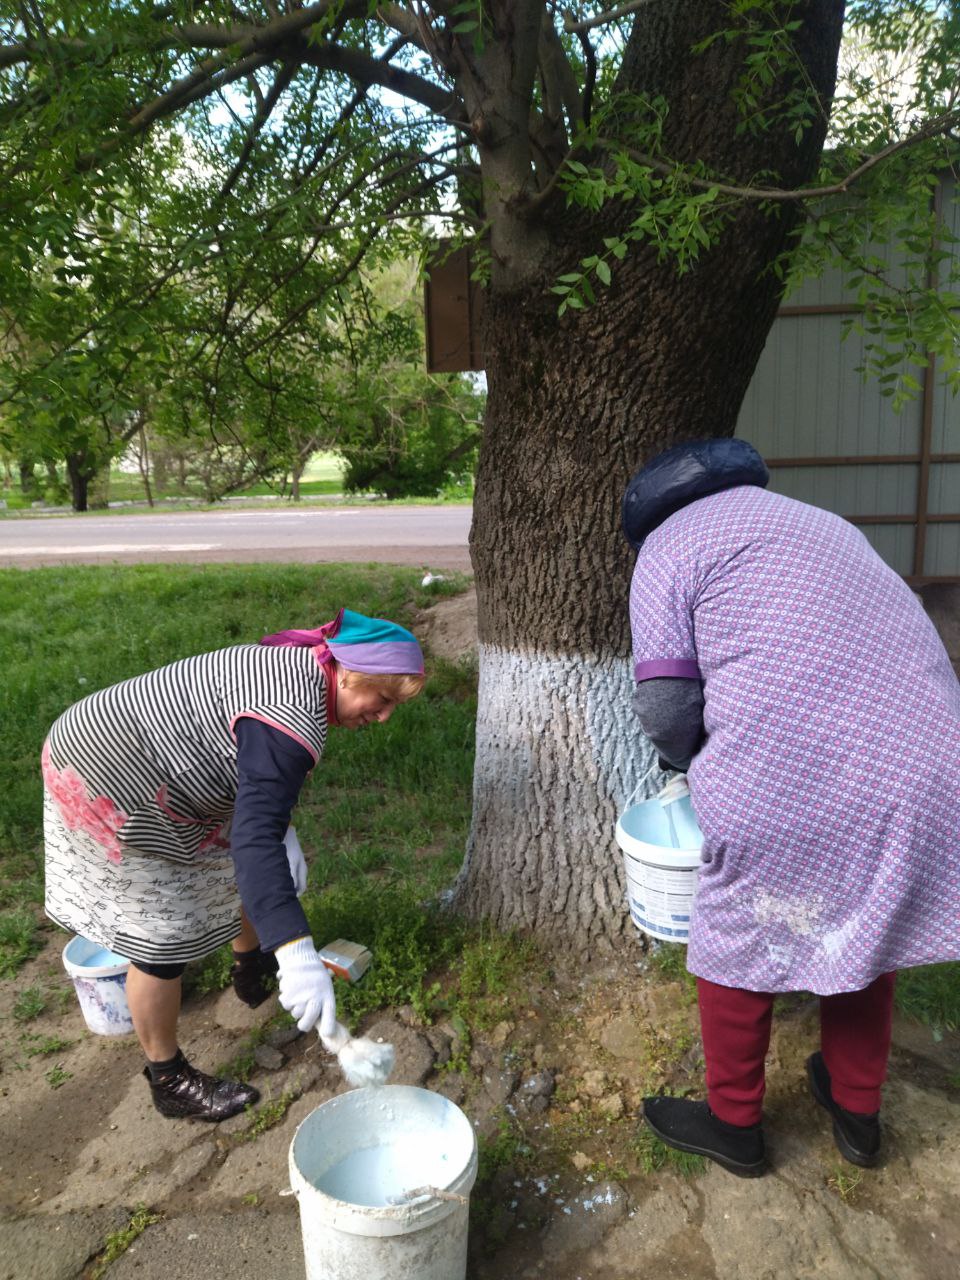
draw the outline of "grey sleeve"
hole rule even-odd
[[[645,734],[650,738],[662,760],[682,771],[686,770],[701,744],[704,734],[703,710],[704,700],[701,681],[684,677],[657,677],[639,682],[633,697],[633,706]]]

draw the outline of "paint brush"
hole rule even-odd
[[[337,1021],[333,1034],[329,1036],[320,1035],[321,1042],[327,1051],[337,1056],[339,1065],[346,1081],[355,1087],[384,1085],[393,1070],[395,1059],[394,1045],[387,1043],[379,1043],[364,1037],[352,1038],[346,1028]]]

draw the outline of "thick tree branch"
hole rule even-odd
[[[657,0],[629,0],[629,2],[588,19],[577,22],[574,15],[568,11],[564,18],[564,28],[569,33],[577,34],[585,32],[590,29],[616,21],[656,1]]]
[[[550,15],[545,12],[541,29],[540,64],[546,88],[559,98],[566,114],[570,134],[575,133],[582,121],[581,99],[576,77]]]
[[[263,27],[241,26],[227,27],[195,23],[179,24],[144,35],[134,32],[126,39],[119,39],[115,48],[120,52],[200,48],[217,48],[233,51],[224,61],[261,49],[265,50],[315,24],[338,7],[338,0],[320,0],[319,3],[287,13]],[[30,39],[0,48],[0,69],[22,62],[34,61],[40,56],[49,57],[52,49],[62,54],[85,57],[93,54],[102,57],[104,52],[102,44],[76,37],[64,37],[42,42]],[[365,13],[367,7],[356,0],[347,7],[358,14]]]
[[[293,51],[303,63],[324,69],[338,71],[361,87],[380,85],[411,101],[426,107],[436,115],[456,126],[467,128],[467,124],[459,118],[459,101],[455,94],[413,73],[366,55],[359,51],[330,43],[309,45],[305,43],[294,47]]]

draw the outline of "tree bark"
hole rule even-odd
[[[71,492],[72,509],[77,512],[84,512],[88,510],[88,501],[89,485],[96,473],[96,468],[90,465],[85,454],[81,453],[69,453],[66,458],[67,469]]]
[[[516,219],[501,237],[494,219],[490,238],[495,265],[484,317],[488,388],[487,414],[478,468],[471,545],[478,595],[480,682],[473,820],[467,855],[452,898],[458,910],[602,950],[631,932],[613,826],[622,803],[654,762],[652,747],[642,736],[632,716],[628,595],[632,558],[620,530],[620,502],[628,477],[651,455],[682,440],[733,434],[740,406],[780,300],[783,283],[768,267],[788,246],[800,212],[743,205],[716,245],[684,276],[650,250],[631,253],[595,306],[560,317],[549,285],[618,230],[616,209],[587,217],[560,210],[540,220],[525,257]],[[705,60],[690,61],[691,45],[726,24],[721,5],[693,1],[642,9],[621,70],[621,90],[664,94],[670,105],[666,150],[679,160],[696,155],[741,180],[762,169],[797,184],[813,177],[825,130],[825,115],[799,145],[783,130],[742,138],[728,93],[742,71],[743,46],[718,42]],[[800,7],[809,24],[796,40],[799,58],[828,106],[832,93],[843,6],[837,0],[820,0]]]

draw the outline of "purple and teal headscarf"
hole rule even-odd
[[[288,630],[263,637],[260,643],[265,645],[311,647],[315,649],[318,661],[322,664],[335,660],[351,670],[375,675],[398,674],[422,675],[424,671],[423,654],[415,637],[404,628],[390,621],[365,616],[342,608],[335,619],[314,630]]]

